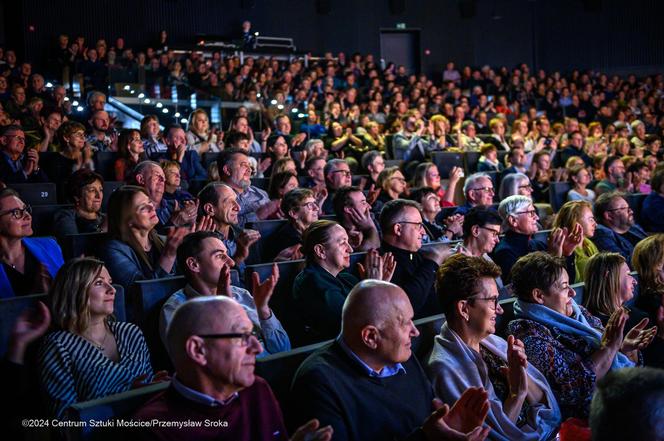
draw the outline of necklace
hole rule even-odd
[[[108,332],[105,332],[104,337],[101,342],[102,343],[99,343],[93,339],[81,334],[82,337],[90,342],[95,348],[101,352],[103,352],[105,348],[105,343],[107,339],[108,335]]]

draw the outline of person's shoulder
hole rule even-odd
[[[301,364],[296,373],[295,378],[301,380],[305,377],[307,382],[313,380],[327,382],[333,378],[335,374],[339,373],[343,364],[339,355],[340,347],[338,347],[338,343],[332,342],[320,348],[307,357]]]
[[[58,222],[75,220],[76,215],[76,211],[72,208],[63,208],[59,210],[54,214],[54,221],[57,225]]]
[[[536,321],[524,318],[519,318],[509,321],[508,328],[509,332],[522,340],[526,337],[551,336],[551,333],[547,326]]]

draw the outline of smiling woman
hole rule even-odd
[[[48,400],[48,406],[52,415],[60,419],[68,405],[78,402],[90,400],[129,390],[141,375],[148,383],[154,379],[148,349],[141,331],[133,324],[115,322],[113,317],[115,292],[110,275],[102,262],[92,258],[79,258],[68,261],[60,270],[49,293],[52,315],[56,330],[46,336],[40,350],[39,359],[40,385]]]
[[[482,258],[457,254],[447,259],[439,269],[437,275],[437,291],[447,319],[435,341],[428,363],[429,372],[437,395],[451,405],[470,387],[483,387],[487,389],[490,407],[486,422],[502,439],[541,440],[547,439],[560,423],[560,413],[555,399],[546,379],[537,369],[528,363],[523,342],[510,336],[507,341],[495,335],[496,318],[504,312],[498,301],[498,292],[495,280],[500,274],[500,269],[494,264]]]
[[[73,203],[75,207],[62,209],[55,214],[54,223],[55,234],[59,238],[73,234],[99,232],[107,231],[106,216],[101,212],[103,195],[103,178],[95,172],[85,169],[81,169],[73,173],[66,183],[66,188],[69,202]]]

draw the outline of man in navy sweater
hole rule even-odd
[[[469,388],[451,409],[434,398],[432,387],[411,349],[411,339],[420,335],[413,323],[413,310],[405,292],[396,285],[386,282],[368,279],[355,286],[346,299],[343,307],[341,335],[333,342],[311,355],[301,366],[295,376],[292,390],[293,414],[299,423],[316,417],[322,424],[333,426],[336,440],[379,441],[396,439],[419,440],[441,440],[456,439],[483,440],[490,431],[482,426],[488,407],[487,394],[482,388]]]

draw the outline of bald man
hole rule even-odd
[[[167,344],[176,372],[169,388],[146,403],[135,415],[135,419],[145,421],[172,421],[184,422],[185,426],[162,427],[152,424],[142,428],[141,438],[155,440],[179,440],[183,439],[248,441],[261,440],[287,440],[288,436],[279,405],[266,381],[254,375],[256,357],[262,350],[251,321],[240,304],[228,297],[213,296],[195,298],[184,303],[176,310],[167,331]],[[308,439],[326,441],[331,440],[332,428],[326,427],[318,430],[318,421],[310,421],[293,435],[293,440]]]
[[[486,392],[478,388],[470,388],[451,410],[434,399],[432,388],[421,367],[411,350],[411,339],[420,335],[413,322],[413,310],[407,295],[400,287],[391,283],[368,279],[356,285],[345,300],[342,312],[342,332],[336,340],[313,354],[302,364],[295,376],[292,390],[295,415],[299,422],[314,418],[334,428],[335,440],[381,441],[390,439],[427,440],[462,439],[483,440],[488,434],[488,429],[481,428],[488,409]]]

